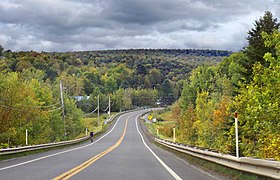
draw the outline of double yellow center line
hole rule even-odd
[[[122,135],[116,144],[115,144],[99,154],[95,156],[78,166],[72,169],[71,170],[64,173],[63,174],[56,177],[52,180],[66,180],[77,174],[92,164],[99,159],[113,150],[119,146],[123,140],[126,132],[128,122],[128,118],[127,117],[124,130]]]

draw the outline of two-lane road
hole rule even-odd
[[[26,179],[30,180],[35,179],[85,179],[142,179],[193,179],[214,179],[214,177],[192,166],[168,152],[161,149],[150,143],[139,128],[138,117],[145,112],[145,110],[127,113],[119,117],[115,122],[114,126],[105,134],[97,139],[92,143],[87,143],[60,150],[50,151],[38,154],[5,161],[0,161],[0,179],[6,180],[13,179]]]

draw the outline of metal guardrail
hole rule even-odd
[[[77,139],[67,141],[63,141],[55,143],[39,144],[41,145],[26,146],[14,148],[0,149],[0,155],[14,154],[24,152],[30,151],[43,149],[55,147],[67,145],[75,144],[86,140],[89,139],[89,136],[85,136],[85,137]]]
[[[67,145],[75,144],[86,140],[90,138],[89,136],[85,136],[85,137],[77,139],[66,141],[64,141],[53,143],[42,144],[30,146],[25,146],[14,148],[0,149],[0,156],[3,155],[13,154],[20,153],[24,152],[37,150],[50,148]],[[116,114],[109,119],[104,122],[106,122],[105,124],[112,122],[115,118],[125,113],[135,111],[133,110],[129,111],[124,111],[120,113]],[[100,133],[102,131],[97,131],[99,132],[95,132],[95,135]]]
[[[163,140],[156,138],[155,139],[156,142],[167,147],[199,158],[229,167],[235,169],[259,175],[276,179],[280,179],[280,162],[278,161],[266,160],[262,159],[258,159],[246,157],[242,157],[238,158],[234,156],[230,155],[223,154],[215,152],[212,152],[206,149],[206,150],[199,149],[195,147],[191,147],[184,145],[170,142],[170,141]]]
[[[132,109],[134,110],[129,110],[121,112],[118,113],[108,119],[105,120],[104,123],[105,124],[111,123],[115,118],[123,114],[136,111],[140,109]]]

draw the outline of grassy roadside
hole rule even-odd
[[[158,130],[159,135],[158,133],[159,138],[163,139],[172,140],[173,138],[173,127],[177,126],[176,125],[176,121],[172,118],[172,115],[170,111],[162,110],[158,111],[153,111],[148,114],[149,115],[153,118],[156,118],[157,122],[155,123],[150,124],[146,123],[146,126],[151,134],[156,135]]]
[[[0,161],[5,160],[21,157],[25,156],[32,155],[40,153],[45,152],[52,150],[56,150],[66,148],[74,145],[78,145],[83,143],[84,141],[80,142],[78,142],[74,144],[64,145],[63,146],[51,147],[43,149],[29,151],[17,153],[16,154],[12,154],[0,155]]]
[[[87,117],[83,118],[81,122],[85,128],[86,127],[88,130],[88,132],[92,131],[94,132],[101,131],[103,127],[104,121],[108,118],[109,118],[108,114],[100,114],[100,120],[98,124],[98,119],[97,115],[94,115],[90,117]]]
[[[98,117],[96,115],[91,117],[86,117],[82,119],[82,122],[83,126],[87,128],[89,134],[90,131],[93,131],[95,133],[94,138],[98,137],[102,132],[106,131],[112,122],[108,123],[109,124],[104,124],[105,120],[109,118],[108,114],[104,113],[105,114],[100,114],[99,120],[99,124],[98,121]],[[111,117],[112,117],[117,114],[118,114],[117,112],[113,112],[112,114],[111,112]],[[97,135],[96,132],[99,132]]]
[[[211,162],[198,158],[189,155],[169,148],[162,145],[158,143],[154,142],[157,146],[168,151],[185,160],[191,164],[196,166],[201,169],[212,174],[216,174],[218,177],[222,177],[222,179],[226,179],[249,180],[271,179],[272,178],[263,177],[249,173],[236,170]],[[172,126],[176,123],[170,119],[167,118],[170,117],[168,113],[162,113],[160,117],[164,120],[163,122],[159,122],[150,124],[146,123],[143,122],[149,133],[153,135],[154,136],[156,136],[156,128],[160,129],[161,126],[167,126],[167,130],[168,126]],[[163,139],[172,140],[172,136],[165,136],[159,132],[159,137]],[[161,113],[156,114],[155,112],[151,112],[153,113],[149,113],[154,117],[158,117],[160,116],[157,115]],[[169,132],[165,132],[166,135]]]
[[[166,136],[161,133],[161,129],[162,131],[161,127],[165,125],[170,126],[171,123],[171,127],[173,126],[173,122],[169,123],[171,122],[160,122],[151,124],[146,123],[146,127],[147,127],[149,132],[154,135],[156,136],[157,132],[157,128],[159,132],[158,137],[162,139],[171,140],[172,140],[172,137]],[[171,131],[170,129],[170,133],[172,133]]]
[[[264,177],[263,177],[249,173],[244,172],[229,168],[215,163],[211,162],[198,158],[194,157],[189,155],[169,148],[155,142],[156,145],[161,148],[168,151],[185,160],[191,164],[196,166],[205,171],[211,173],[209,174],[214,174],[224,177],[221,179],[225,179],[244,180],[269,180],[272,178]]]
[[[96,138],[101,135],[104,130],[105,132],[108,126],[109,125],[103,125],[104,121],[108,118],[108,115],[106,114],[101,114],[100,118],[100,122],[98,126],[98,119],[97,115],[96,117],[83,118],[82,120],[82,124],[86,127],[88,128],[88,133],[91,131],[96,132],[100,131],[102,133],[96,134],[95,134],[94,138]],[[54,150],[66,148],[71,146],[80,144],[84,142],[84,141],[76,143],[75,144],[52,147],[44,149],[34,150],[32,151],[22,152],[14,154],[0,155],[0,161],[14,158],[31,155],[40,153],[52,150]],[[85,134],[84,132],[75,138],[80,138],[85,136]],[[117,113],[114,113],[110,116],[112,116]]]

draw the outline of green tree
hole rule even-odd
[[[135,89],[133,90],[132,91],[131,97],[132,99],[132,103],[133,105],[138,107],[145,106],[151,106],[151,107],[155,106],[156,102],[158,98],[158,91],[155,89]]]
[[[244,84],[249,83],[251,77],[247,70],[248,69],[243,68],[249,65],[249,60],[245,53],[241,52],[236,52],[238,53],[234,53],[229,57],[224,59],[217,67],[217,71],[219,76],[219,80],[221,80],[225,77],[230,83],[230,88],[228,92],[229,93],[228,95],[236,96],[239,92],[240,87]],[[222,83],[217,87],[221,87],[225,85],[226,84]]]
[[[196,93],[197,93],[194,87],[190,85],[191,84],[186,81],[185,82],[183,86],[183,88],[180,99],[179,98],[180,105],[183,110],[186,110],[189,106],[190,104],[194,105],[195,103],[196,97]]]
[[[1,126],[0,131],[4,136],[0,136],[0,141],[5,142],[9,141],[11,145],[15,145],[24,144],[24,139],[22,135],[27,128],[30,132],[30,143],[38,143],[47,142],[51,138],[48,135],[51,130],[50,128],[49,119],[46,107],[53,103],[52,92],[48,85],[39,81],[34,79],[26,80],[17,73],[9,73],[4,75],[1,74],[0,89],[0,95],[1,99],[0,104],[0,110],[1,118],[0,116]]]
[[[216,68],[213,66],[208,66],[202,65],[204,66],[199,66],[195,69],[193,70],[191,75],[188,80],[184,83],[182,92],[180,100],[182,109],[186,109],[189,105],[190,104],[194,104],[192,105],[196,106],[196,102],[197,94],[203,91],[206,91],[210,93],[210,94],[220,90],[217,85],[217,80],[218,78]]]
[[[65,98],[65,120],[66,132],[67,138],[73,138],[77,136],[82,132],[84,128],[81,122],[82,115],[82,111],[76,107],[76,105],[74,99],[69,98]]]
[[[215,105],[213,101],[210,97],[208,92],[206,91],[202,91],[202,92],[198,94],[196,101],[196,108],[195,113],[196,111],[197,120],[193,125],[197,132],[198,137],[197,141],[197,145],[203,147],[211,147],[213,144],[215,140],[215,136],[212,132],[214,131],[213,124],[213,114],[215,107]]]
[[[114,77],[112,77],[110,76],[109,78],[105,80],[104,88],[104,92],[105,94],[112,93],[116,90],[117,90],[118,86],[117,88],[117,82]]]
[[[3,54],[3,52],[4,48],[0,45],[0,56],[4,55]]]
[[[147,70],[145,66],[144,65],[140,63],[140,64],[137,65],[137,69],[136,70],[137,74],[144,75],[148,74],[147,73]]]
[[[127,110],[132,108],[132,96],[131,98],[132,90],[130,89],[119,89],[114,93],[112,98],[112,102],[114,102],[114,108],[116,108],[116,110],[123,111],[123,110]]]
[[[162,77],[160,70],[156,69],[151,69],[149,72],[148,77],[150,81],[152,89],[153,88],[155,88],[162,83],[162,79],[161,75]]]
[[[174,92],[173,91],[170,81],[167,79],[165,79],[162,84],[161,91],[161,102],[165,105],[171,105],[175,100]]]
[[[272,13],[268,11],[266,11],[263,17],[262,17],[258,20],[256,20],[254,25],[255,27],[251,29],[248,33],[248,35],[247,39],[249,43],[248,47],[246,47],[244,51],[249,58],[250,62],[245,68],[252,74],[252,70],[253,66],[256,62],[259,62],[267,67],[269,67],[269,62],[265,61],[263,57],[264,57],[264,54],[268,52],[272,53],[273,57],[275,55],[275,51],[273,46],[269,47],[264,45],[264,40],[261,35],[262,32],[264,32],[271,35],[274,30],[278,30],[280,25],[278,22],[277,24],[277,19],[273,17]]]
[[[276,56],[275,58],[271,52],[265,53],[264,59],[270,63],[269,67],[265,67],[260,63],[255,64],[253,68],[253,74],[252,81],[245,87],[241,89],[241,93],[236,99],[238,107],[238,111],[240,112],[240,132],[242,145],[241,148],[241,152],[246,156],[256,156],[262,158],[273,158],[280,159],[280,136],[279,132],[280,124],[279,114],[280,90],[280,42],[280,35],[279,31],[276,31],[271,35],[267,33],[263,33],[265,38],[265,44],[269,47],[274,47]]]
[[[65,89],[65,91],[68,95],[73,96],[77,96],[84,95],[83,86],[84,88],[84,82],[82,77],[78,75],[72,74],[73,75],[66,74],[68,73],[63,72],[60,77],[56,79],[56,82],[59,82],[61,80]],[[58,84],[60,83],[55,83]]]
[[[187,108],[187,109],[182,112],[178,119],[178,123],[179,135],[178,140],[180,140],[180,141],[190,145],[195,145],[198,139],[197,128],[193,126],[196,124],[194,124],[197,120],[197,118],[195,110],[193,105],[191,103]]]

